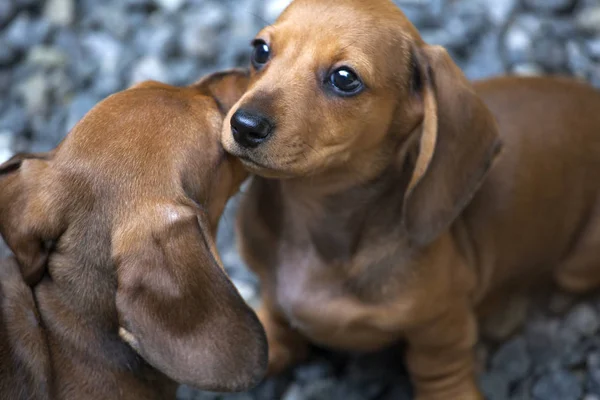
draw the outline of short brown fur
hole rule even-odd
[[[498,299],[530,289],[531,285],[551,276],[565,289],[579,294],[600,286],[600,187],[597,176],[600,166],[600,93],[583,83],[559,78],[500,78],[471,85],[443,48],[427,45],[399,9],[389,0],[327,2],[315,0],[295,0],[275,24],[257,35],[271,47],[271,58],[262,70],[253,72],[249,89],[228,115],[240,109],[258,110],[272,119],[276,130],[257,148],[244,148],[233,139],[230,126],[224,125],[222,145],[256,175],[241,205],[238,225],[243,257],[261,279],[263,306],[258,312],[270,342],[269,370],[274,374],[305,356],[308,341],[337,348],[372,351],[404,339],[408,342],[407,363],[419,400],[482,399],[475,377],[473,350],[478,334],[476,315]],[[352,98],[330,96],[322,87],[326,73],[341,65],[350,65],[362,78],[367,89]],[[501,337],[499,327],[489,332]]]
[[[223,271],[213,240],[217,223],[228,197],[234,193],[246,175],[240,164],[224,152],[218,140],[223,116],[247,86],[247,74],[239,70],[208,76],[189,88],[177,88],[150,81],[107,98],[88,113],[56,149],[47,154],[19,154],[0,167],[0,231],[16,257],[0,263],[0,398],[14,400],[175,399],[176,381],[208,390],[233,391],[251,388],[263,377],[267,362],[265,334],[252,310],[245,303]]]

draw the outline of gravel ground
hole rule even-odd
[[[261,27],[274,20],[290,0],[0,0],[0,162],[16,151],[45,151],[53,147],[94,104],[109,94],[145,79],[154,79],[178,85],[189,84],[206,73],[247,63],[250,40]],[[600,87],[600,0],[396,0],[428,42],[446,46],[469,78],[476,79],[508,73],[529,75],[559,73],[581,77]],[[488,355],[481,382],[490,400],[600,400],[600,298],[581,300],[560,316],[543,308],[532,310],[523,333],[498,346],[482,346],[482,352]],[[197,392],[181,387],[179,399],[292,400],[410,400],[410,388],[402,363],[402,348],[371,355],[332,354],[318,348],[310,361],[280,378],[268,380],[251,392],[228,396]],[[225,264],[239,290],[251,304],[257,305],[258,281],[245,268],[235,250],[232,229],[236,203],[234,199],[228,208],[219,233],[218,243]]]

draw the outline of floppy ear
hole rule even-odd
[[[172,217],[178,213],[172,212],[170,222],[152,221],[155,226],[163,226],[142,234],[143,228],[132,226],[121,231],[115,239],[115,260],[117,268],[118,286],[116,303],[121,327],[119,335],[150,364],[174,380],[204,390],[224,392],[246,390],[257,384],[265,374],[267,362],[267,347],[265,333],[254,313],[245,303],[210,251],[212,241],[204,235],[210,231],[207,223],[202,223],[198,216]]]
[[[14,156],[0,166],[0,232],[19,262],[23,278],[30,286],[34,285],[42,278],[49,252],[48,238],[52,236],[52,228],[50,220],[46,214],[48,210],[42,209],[41,204],[36,201],[40,192],[39,183],[43,178],[50,153],[34,154],[21,153]]]
[[[242,69],[233,69],[225,71],[218,72],[208,75],[202,78],[192,86],[213,97],[217,103],[221,112],[225,115],[241,97],[247,89],[249,81],[249,71]]]
[[[428,244],[447,228],[470,201],[482,183],[485,176],[501,147],[496,122],[492,114],[475,92],[463,74],[443,48],[438,46],[425,46],[414,50],[414,56],[416,64],[415,73],[420,75],[417,79],[422,81],[421,94],[424,105],[424,115],[418,153],[413,174],[405,194],[403,214],[403,221],[409,237],[418,245]]]

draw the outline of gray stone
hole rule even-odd
[[[4,67],[13,65],[17,60],[19,56],[18,51],[8,44],[7,41],[0,37],[0,67]]]
[[[46,0],[44,11],[44,16],[47,20],[56,25],[65,26],[71,25],[73,23],[75,16],[75,5],[74,0]]]
[[[187,85],[196,81],[206,73],[204,67],[193,59],[189,59],[172,59],[167,63],[167,67],[169,75],[169,80],[176,85]]]
[[[96,105],[99,100],[98,98],[88,93],[84,93],[78,94],[74,99],[69,108],[68,116],[66,122],[66,132],[70,131],[81,118],[90,110]]]
[[[531,366],[531,360],[528,354],[527,342],[524,338],[519,336],[503,345],[493,356],[491,360],[491,367],[494,372],[501,375],[509,384],[522,380],[529,373]]]
[[[566,49],[568,62],[568,66],[571,73],[581,78],[586,77],[590,69],[590,65],[591,61],[587,53],[586,48],[584,44],[577,40],[571,40],[566,43]]]
[[[512,64],[522,63],[530,61],[533,44],[541,29],[542,23],[537,16],[529,14],[521,14],[507,27],[504,39],[505,54],[508,62]]]
[[[533,364],[537,372],[544,372],[553,367],[560,365],[562,353],[559,340],[560,320],[553,318],[544,318],[537,316],[528,322],[525,328],[525,337],[527,341],[527,349]]]
[[[512,67],[512,73],[516,75],[525,76],[537,76],[544,75],[544,71],[542,67],[534,63],[521,63],[523,64],[518,64]]]
[[[265,2],[263,14],[263,18],[270,23],[274,22],[284,10],[291,2],[293,0],[271,0]]]
[[[159,5],[161,9],[165,10],[166,12],[173,13],[179,10],[185,5],[186,1],[187,0],[155,0],[155,2]]]
[[[566,317],[564,321],[564,328],[571,330],[582,337],[593,337],[600,327],[600,321],[597,313],[591,305],[586,303],[581,303],[573,308]]]
[[[4,129],[0,129],[0,163],[7,161],[13,154],[12,149],[12,142],[14,133],[9,130]],[[0,252],[2,251],[2,247],[0,244]]]
[[[94,79],[92,85],[90,89],[94,96],[101,99],[106,97],[119,91],[123,89],[124,85],[123,81],[118,74],[104,73],[106,74],[101,74]]]
[[[48,21],[41,19],[34,19],[28,12],[20,12],[17,16],[6,28],[5,39],[15,50],[25,50],[35,45],[44,43],[51,33],[51,27]]]
[[[593,352],[588,355],[587,360],[587,369],[588,375],[586,384],[586,388],[589,393],[600,395],[600,352]]]
[[[298,367],[294,370],[294,376],[295,380],[301,384],[306,384],[317,380],[321,380],[333,377],[333,370],[332,366],[329,362],[323,361],[317,361],[311,363],[305,364]]]
[[[201,11],[185,15],[183,20],[180,44],[182,51],[192,57],[196,57],[208,62],[215,62],[221,50],[217,40],[220,32],[224,27],[227,21],[227,14],[223,7],[215,3],[210,3],[204,7]]]
[[[66,55],[59,50],[54,47],[46,46],[34,46],[29,52],[27,56],[27,62],[47,68],[62,67],[66,65],[67,61]]]
[[[504,74],[505,68],[500,52],[498,51],[500,44],[500,36],[498,32],[490,32],[481,39],[472,52],[472,56],[467,60],[466,65],[463,71],[469,79],[474,80],[487,78]]]
[[[506,23],[509,16],[513,11],[518,4],[518,0],[504,0],[500,1],[496,0],[481,0],[486,7],[488,11],[490,19],[494,24],[500,26]]]
[[[556,38],[540,38],[533,43],[533,53],[535,62],[543,67],[547,71],[556,73],[557,72],[562,72],[565,70],[567,63],[567,55],[564,42]]]
[[[13,2],[11,1],[3,1],[1,2],[0,3],[0,27],[4,26],[5,24],[9,22],[14,15],[15,11],[15,6]]]
[[[590,55],[597,61],[599,61],[600,59],[600,34],[586,41],[586,46],[588,50]]]
[[[56,146],[64,137],[66,133],[65,127],[66,111],[62,109],[54,109],[48,117],[41,115],[35,115],[31,117],[30,121],[33,134],[33,141],[31,151],[36,152],[42,152],[50,150]]]
[[[403,11],[412,22],[417,26],[430,29],[435,28],[439,28],[443,23],[444,11],[445,7],[448,2],[444,0],[393,0]]]
[[[36,73],[17,86],[17,91],[18,95],[22,100],[29,115],[44,114],[47,112],[49,105],[49,86],[45,74],[41,73]]]
[[[576,24],[583,30],[592,33],[600,33],[600,4],[595,7],[591,8],[584,8],[580,11],[576,17]]]
[[[156,80],[156,81],[168,83],[168,73],[164,64],[156,57],[148,56],[150,57],[144,57],[137,61],[132,70],[131,73],[128,86],[148,80]]]
[[[122,44],[110,35],[105,33],[92,32],[83,37],[82,41],[84,48],[98,66],[101,72],[112,74],[118,73],[119,69],[118,70],[119,63],[123,56],[124,49]]]
[[[578,400],[582,397],[583,393],[581,384],[575,375],[565,370],[558,370],[542,376],[542,377],[537,380],[532,389],[532,393],[535,400]]]
[[[177,52],[177,33],[175,26],[167,24],[159,24],[141,28],[136,33],[134,41],[135,48],[142,54],[147,55],[156,56],[162,59],[167,59]]]
[[[535,11],[551,13],[559,13],[568,11],[573,9],[577,1],[578,0],[524,0],[524,4],[529,7],[535,10]]]
[[[28,120],[27,115],[25,109],[21,107],[15,103],[11,103],[4,111],[0,116],[0,129],[4,131],[9,131],[16,135],[20,134],[27,129],[28,124]]]
[[[123,7],[110,4],[96,4],[93,12],[84,15],[79,23],[87,30],[91,30],[104,31],[112,35],[116,38],[122,40],[126,39],[131,30],[137,29],[141,25],[140,23],[132,24],[130,19],[139,17],[137,13],[131,13]]]
[[[479,382],[481,389],[486,397],[486,400],[509,400],[509,382],[504,374],[500,373],[493,372],[491,373],[487,373],[480,377]]]

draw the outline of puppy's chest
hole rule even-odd
[[[367,236],[361,237],[354,243],[350,240],[342,240],[344,232],[332,227],[329,237],[325,232],[320,233],[318,239],[309,231],[282,236],[277,259],[276,274],[276,294],[279,305],[291,323],[315,341],[336,346],[362,347],[363,341],[370,345],[376,343],[387,344],[392,337],[397,338],[397,330],[405,313],[397,309],[399,304],[410,304],[401,300],[406,273],[402,267],[403,256],[393,244],[394,239],[392,234],[375,237]]]

